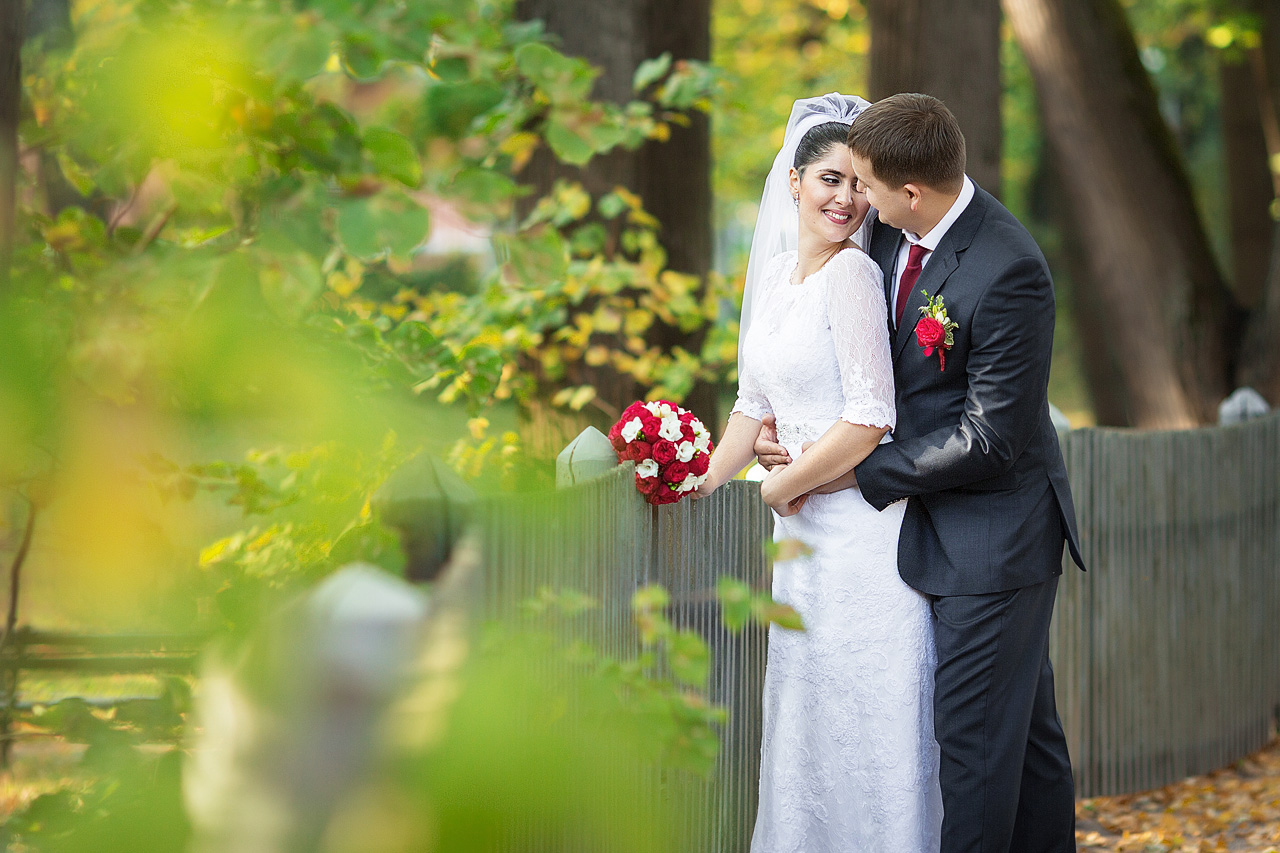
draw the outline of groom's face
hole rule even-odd
[[[915,212],[911,207],[911,196],[905,187],[893,188],[878,179],[871,167],[870,161],[856,153],[852,153],[852,161],[858,189],[864,193],[870,205],[878,209],[878,219],[895,228],[914,231]]]

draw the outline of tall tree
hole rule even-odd
[[[897,92],[912,91],[930,94],[943,100],[954,113],[964,133],[968,152],[967,172],[980,186],[999,196],[1002,146],[1000,56],[1000,33],[1001,13],[999,0],[971,0],[962,4],[943,0],[865,0],[872,33],[869,70],[869,96],[874,100]]]
[[[1097,333],[1090,336],[1092,349],[1120,390],[1122,409],[1106,419],[1139,427],[1184,427],[1213,420],[1217,404],[1233,385],[1241,317],[1212,254],[1176,145],[1159,111],[1156,94],[1141,62],[1131,29],[1117,0],[1004,0],[1005,11],[1033,75],[1057,182],[1062,187],[1079,263],[1072,276],[1080,313],[1097,318]]]
[[[1249,357],[1242,359],[1239,382],[1257,389],[1274,406],[1280,406],[1280,320],[1280,220],[1272,224],[1270,262],[1261,292],[1253,305],[1246,331],[1243,351]],[[1258,97],[1258,114],[1270,164],[1280,162],[1280,4],[1273,2],[1256,3],[1253,10],[1261,12],[1261,37],[1259,46],[1250,51],[1249,58],[1254,75],[1253,91]],[[1272,165],[1271,188],[1276,197],[1280,198],[1280,170]]]
[[[24,24],[24,0],[0,0],[0,288],[7,285],[14,238],[17,173],[18,169],[18,129],[21,100],[21,52]]]
[[[651,140],[636,151],[616,150],[575,169],[543,152],[532,159],[521,178],[544,192],[560,177],[578,181],[595,197],[621,186],[639,195],[645,208],[661,222],[660,238],[671,270],[703,277],[710,269],[712,253],[710,132],[708,116],[691,112],[686,123],[672,121],[669,140]],[[622,0],[605,4],[592,0],[520,0],[515,8],[519,19],[543,21],[547,31],[559,37],[564,53],[583,58],[601,69],[593,95],[603,100],[621,104],[632,98],[634,73],[642,62],[668,52],[676,60],[710,60],[710,0]],[[605,416],[624,407],[647,390],[606,367],[591,368],[581,364],[576,368],[598,388]],[[695,353],[701,345],[701,334],[691,336],[676,328],[657,322],[648,333],[648,341],[665,349],[680,346]],[[685,401],[705,418],[714,418],[716,388],[699,384]]]

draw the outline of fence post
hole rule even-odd
[[[618,465],[617,455],[609,439],[595,428],[588,426],[557,455],[556,468],[556,488],[564,488],[596,477],[607,472]]]
[[[457,541],[462,538],[470,518],[475,500],[474,490],[445,464],[422,453],[394,471],[373,498],[383,523],[399,532],[406,559],[406,577],[413,581],[428,581],[434,578],[446,563]]]

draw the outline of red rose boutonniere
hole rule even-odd
[[[929,299],[928,305],[920,307],[922,318],[917,324],[916,332],[919,345],[923,348],[925,357],[930,357],[937,350],[940,362],[940,371],[945,369],[945,352],[954,345],[953,331],[958,328],[958,324],[951,320],[948,316],[941,296],[936,295],[930,298],[926,290],[921,292]]]

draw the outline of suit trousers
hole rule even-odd
[[[944,807],[941,853],[1067,853],[1075,850],[1073,777],[1065,738],[1055,704],[1052,669],[1048,657],[1049,628],[1059,577],[1011,591],[989,594],[933,597],[932,606],[938,656],[935,684],[935,733],[941,748],[940,780]]]

